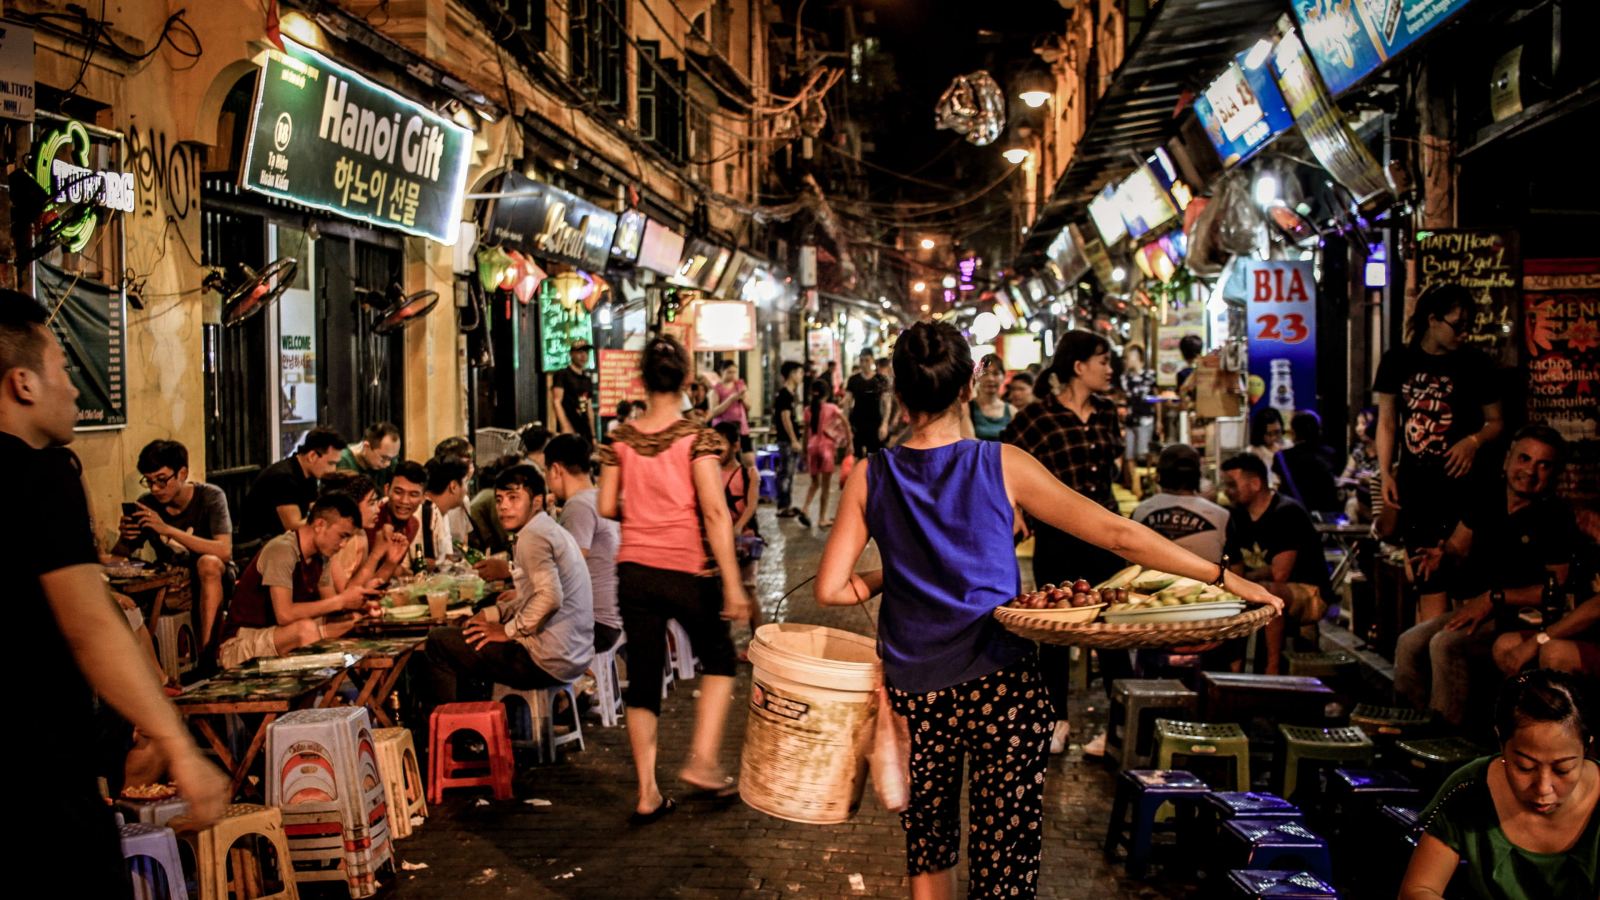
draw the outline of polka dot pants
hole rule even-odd
[[[965,762],[968,767],[969,840],[969,897],[1035,897],[1042,842],[1043,795],[1048,739],[1055,716],[1035,660],[1031,658],[1000,671],[934,693],[912,694],[888,688],[892,708],[908,720],[910,736],[910,805],[901,816],[906,833],[908,873],[915,875],[949,869],[958,862],[960,841],[960,790]]]

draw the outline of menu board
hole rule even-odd
[[[1600,258],[1531,260],[1525,262],[1523,313],[1528,378],[1526,408],[1528,422],[1542,422],[1558,430],[1569,443],[1569,460],[1556,489],[1572,503],[1594,503],[1600,496],[1600,393],[1595,386],[1600,383]]]
[[[1521,270],[1516,231],[1442,229],[1418,233],[1417,294],[1437,283],[1454,283],[1467,287],[1474,294],[1473,326],[1465,341],[1488,354],[1502,365],[1515,365],[1511,339],[1518,308],[1517,296],[1521,280]]]
[[[598,388],[598,402],[601,415],[610,417],[620,402],[630,400],[644,400],[646,395],[641,374],[642,350],[600,349],[598,353],[599,381]]]

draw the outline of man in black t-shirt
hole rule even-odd
[[[1554,429],[1536,423],[1517,431],[1506,457],[1502,489],[1468,498],[1460,521],[1444,546],[1420,552],[1414,560],[1420,575],[1451,585],[1453,596],[1466,601],[1459,609],[1422,621],[1401,635],[1395,649],[1395,690],[1419,708],[1431,708],[1453,724],[1461,724],[1467,713],[1473,676],[1493,674],[1489,664],[1493,642],[1501,631],[1516,628],[1519,609],[1539,605],[1547,575],[1566,583],[1570,561],[1581,540],[1572,510],[1553,491],[1565,458],[1566,442]]]
[[[778,462],[776,503],[779,517],[789,518],[802,514],[792,504],[792,489],[796,463],[804,454],[800,413],[797,407],[804,366],[797,361],[786,361],[780,368],[782,383],[776,393],[773,416],[779,453]]]
[[[864,349],[860,354],[857,372],[851,376],[846,385],[848,415],[854,439],[854,455],[859,459],[882,447],[886,437],[889,396],[886,379],[878,373],[877,361],[871,351]]]
[[[1319,621],[1332,594],[1320,538],[1306,510],[1299,503],[1269,488],[1266,466],[1254,453],[1244,453],[1225,461],[1222,467],[1224,490],[1231,504],[1225,547],[1229,564],[1242,575],[1267,586],[1269,591],[1284,601],[1284,615],[1270,621],[1265,630],[1268,673],[1278,673],[1287,620],[1307,631]]]
[[[595,391],[594,383],[586,370],[592,346],[586,341],[580,341],[569,348],[569,366],[554,375],[552,379],[552,392],[553,406],[556,413],[557,433],[575,433],[593,444],[592,414]]]
[[[91,528],[78,458],[63,446],[74,439],[77,391],[68,373],[67,357],[47,327],[47,311],[29,296],[0,289],[0,464],[12,479],[14,508],[27,511],[0,543],[0,565],[7,574],[13,633],[27,641],[27,650],[5,654],[5,683],[13,686],[8,713],[19,734],[43,741],[42,752],[27,753],[26,770],[12,778],[7,800],[27,811],[28,822],[8,837],[8,852],[56,881],[70,877],[70,894],[99,898],[131,897],[132,891],[111,812],[99,796],[95,758],[95,694],[133,724],[160,752],[192,814],[205,824],[222,812],[228,780],[200,754],[180,717],[162,691],[154,668],[107,590]]]
[[[264,540],[300,527],[318,495],[318,480],[333,471],[344,448],[344,440],[335,430],[319,427],[308,432],[294,454],[263,469],[246,493],[242,540]]]

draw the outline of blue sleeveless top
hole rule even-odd
[[[1013,511],[1007,501],[1001,462],[1001,443],[967,440],[932,449],[896,448],[873,454],[868,471],[867,526],[881,553],[885,578],[879,622],[880,649],[887,685],[908,693],[925,693],[947,688],[1003,669],[1033,653],[1033,644],[1004,630],[991,616],[994,609],[1020,593],[1020,576],[1013,548]]]

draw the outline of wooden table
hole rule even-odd
[[[378,727],[395,727],[396,723],[384,707],[393,692],[400,676],[413,654],[424,646],[426,639],[424,632],[420,634],[377,636],[356,636],[324,640],[296,651],[293,655],[341,652],[358,658],[347,678],[360,689],[353,704],[368,708]]]
[[[147,568],[137,575],[119,577],[107,575],[112,590],[129,596],[137,602],[144,596],[150,596],[150,606],[146,613],[147,625],[152,631],[163,610],[166,594],[172,588],[187,584],[190,579],[190,570],[179,565],[162,569]]]
[[[269,726],[279,715],[293,710],[331,703],[358,658],[351,656],[343,666],[276,673],[263,672],[257,667],[228,670],[212,678],[192,685],[173,700],[180,712],[208,743],[231,776],[230,798],[237,797],[256,758],[263,748]],[[231,715],[261,717],[244,754],[236,759],[213,722]]]

